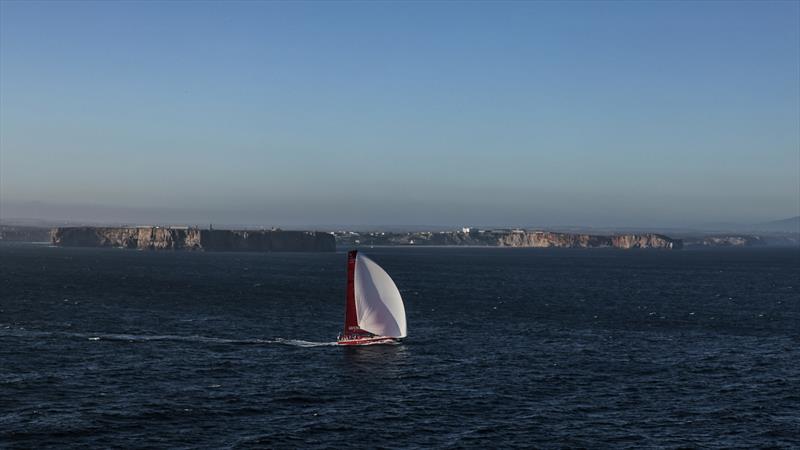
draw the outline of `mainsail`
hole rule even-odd
[[[345,333],[351,333],[363,330],[375,335],[399,338],[406,337],[406,321],[404,305],[398,289],[387,273],[372,260],[352,250],[348,255],[348,284],[345,329]]]

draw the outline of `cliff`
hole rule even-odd
[[[542,231],[516,230],[468,230],[466,231],[397,233],[385,232],[370,232],[366,233],[348,232],[340,232],[337,236],[338,244],[345,246],[370,245],[430,245],[453,246],[485,246],[555,248],[587,248],[610,247],[625,249],[640,248],[682,249],[682,241],[657,234],[623,234],[610,236]]]
[[[628,249],[635,248],[651,248],[674,249],[679,249],[683,247],[683,240],[671,238],[667,236],[658,234],[648,233],[646,234],[625,234],[612,236],[612,246],[616,248]]]
[[[192,228],[136,227],[60,227],[51,230],[50,240],[53,245],[83,247],[116,247],[133,249],[162,250],[240,251],[271,252],[326,252],[335,251],[335,237],[329,233],[298,231],[234,230],[204,230]]]
[[[535,247],[539,248],[548,247],[571,248],[583,248],[610,247],[612,243],[610,237],[593,235],[549,232],[539,231],[515,231],[498,237],[498,245],[512,247]]]
[[[538,231],[515,231],[498,237],[498,245],[513,247],[547,247],[570,248],[588,248],[609,247],[625,249],[642,248],[677,249],[682,247],[682,241],[656,234],[626,234],[609,236]]]
[[[14,226],[0,225],[0,241],[40,242],[47,242],[49,239],[49,229],[40,227],[20,226]]]
[[[687,247],[691,246],[716,247],[729,247],[752,246],[762,246],[767,244],[762,237],[753,235],[712,235],[693,238],[689,238],[685,239]]]

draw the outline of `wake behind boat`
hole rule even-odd
[[[398,343],[400,339],[406,337],[406,319],[404,306],[400,293],[392,279],[379,265],[356,250],[348,252],[347,287],[344,330],[336,342],[340,345],[366,345]]]

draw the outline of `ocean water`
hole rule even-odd
[[[345,254],[268,254],[144,252],[110,249],[53,248],[45,245],[0,245],[0,447],[19,448],[323,448],[680,447],[800,447],[800,252],[797,248],[660,251],[434,248],[377,248],[364,250],[394,277],[406,302],[410,335],[401,345],[341,348],[332,344],[344,321]]]

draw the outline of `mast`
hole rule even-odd
[[[354,331],[358,330],[358,322],[355,301],[355,271],[357,250],[348,251],[347,268],[347,281],[346,304],[345,316],[344,335],[346,335]]]

